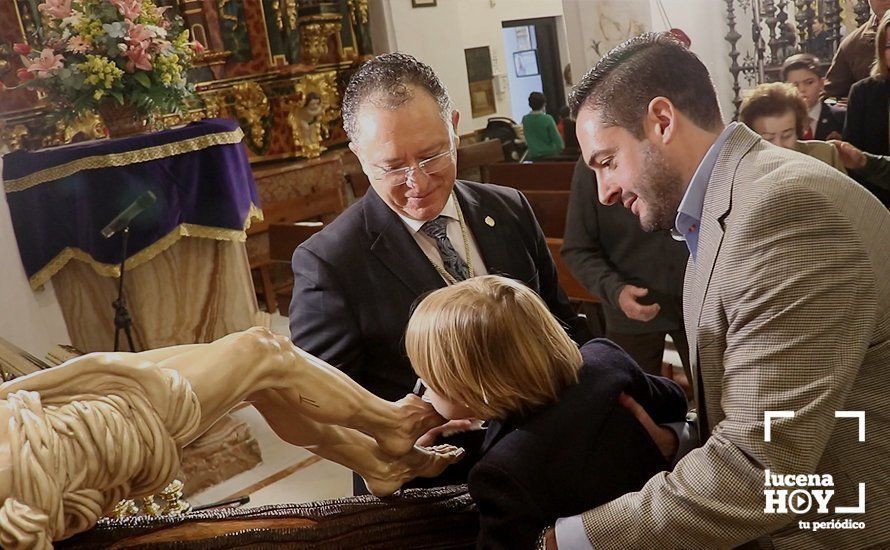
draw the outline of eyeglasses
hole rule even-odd
[[[418,162],[416,166],[409,166],[391,170],[383,171],[374,178],[392,187],[396,187],[407,183],[409,179],[414,179],[415,170],[419,169],[429,177],[448,168],[452,165],[452,156],[455,150],[453,143],[448,150]]]

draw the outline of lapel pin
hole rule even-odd
[[[493,227],[495,226],[495,222],[493,218],[489,216],[486,216],[484,220],[484,221],[488,226]]]

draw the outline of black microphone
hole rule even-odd
[[[133,219],[153,204],[156,200],[156,196],[150,191],[146,191],[136,199],[133,203],[114,218],[106,227],[101,230],[102,237],[109,238],[121,230],[127,227]]]

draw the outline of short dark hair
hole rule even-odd
[[[650,101],[656,97],[662,96],[667,98],[699,127],[712,130],[722,126],[721,115],[713,83],[704,64],[672,34],[663,33],[646,33],[630,39],[611,50],[585,75],[574,89],[569,100],[573,118],[586,106],[597,109],[605,123],[627,129],[640,140],[643,136],[643,119]]]
[[[546,102],[546,97],[543,93],[539,92],[531,92],[528,98],[528,103],[530,108],[535,111],[539,110],[545,106]]]
[[[787,81],[789,72],[796,70],[806,70],[816,74],[819,78],[824,77],[824,71],[821,65],[820,59],[814,55],[809,53],[801,53],[787,57],[782,66],[782,80]]]
[[[752,128],[755,121],[763,117],[775,117],[782,116],[789,112],[794,113],[796,125],[796,132],[798,139],[802,138],[808,126],[808,110],[805,101],[795,87],[789,83],[762,83],[746,93],[739,112],[739,120],[748,126]]]
[[[443,118],[447,122],[453,109],[453,105],[444,85],[430,67],[408,54],[396,52],[379,55],[362,65],[351,78],[344,94],[341,109],[344,129],[351,140],[355,138],[357,131],[357,118],[359,109],[364,102],[371,101],[375,106],[396,109],[415,97],[411,87],[419,88],[427,91],[438,105]]]

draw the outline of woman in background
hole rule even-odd
[[[537,295],[521,283],[497,275],[472,278],[429,294],[412,314],[406,333],[406,348],[413,367],[427,387],[425,397],[441,415],[449,419],[491,419],[482,447],[482,457],[469,472],[469,490],[480,511],[479,548],[532,548],[539,533],[558,518],[577,514],[633,491],[639,490],[651,477],[669,466],[648,433],[622,403],[632,396],[659,424],[684,420],[687,404],[681,388],[668,379],[645,374],[623,350],[608,340],[594,339],[579,350]]]
[[[842,139],[864,152],[880,156],[890,155],[890,47],[890,9],[881,19],[878,25],[875,41],[875,58],[871,76],[856,83],[851,87],[847,108],[847,116]],[[857,169],[850,174],[879,198],[884,205],[890,207],[890,191],[874,184],[874,179]]]
[[[847,108],[847,116],[843,134],[843,140],[866,152],[878,155],[890,155],[890,128],[888,107],[890,100],[890,83],[887,78],[890,71],[890,49],[888,49],[888,25],[890,25],[890,11],[887,11],[878,26],[875,42],[875,59],[871,76],[856,83],[851,87]]]
[[[760,84],[747,94],[740,107],[739,119],[766,140],[775,145],[804,153],[828,164],[846,174],[844,165],[840,158],[837,149],[827,142],[815,140],[802,140],[808,125],[808,116],[806,102],[794,86],[784,83]]]
[[[536,160],[557,155],[562,152],[564,145],[557,129],[556,123],[552,116],[545,112],[546,98],[541,92],[533,92],[529,95],[528,102],[532,111],[523,117],[522,124],[526,142],[528,147],[526,160]]]

